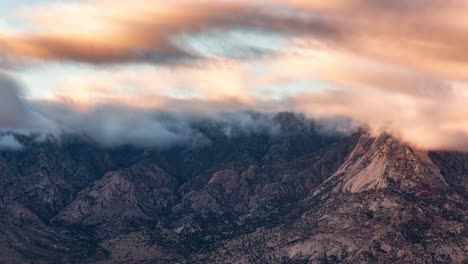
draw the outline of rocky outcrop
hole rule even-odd
[[[175,180],[155,165],[149,162],[142,162],[134,165],[129,168],[118,171],[106,173],[102,178],[80,192],[71,204],[62,210],[53,220],[59,222],[68,224],[97,225],[106,223],[110,224],[115,221],[134,218],[143,219],[152,219],[157,217],[174,203],[175,199]]]

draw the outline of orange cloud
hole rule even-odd
[[[429,150],[451,150],[468,151],[468,108],[467,104],[468,96],[460,96],[455,90],[443,97],[422,97],[404,94],[396,94],[388,91],[370,88],[362,88],[358,89],[341,89],[320,92],[298,96],[293,100],[297,110],[305,112],[314,117],[346,116],[354,119],[357,123],[368,127],[376,134],[386,131],[419,148]]]
[[[333,1],[305,0],[285,0],[292,6],[330,18],[334,27],[340,32],[337,38],[322,39],[336,48],[374,58],[378,60],[413,68],[449,78],[468,80],[468,57],[464,51],[468,43],[468,23],[466,19],[466,13],[468,9],[468,2],[464,1],[422,0],[409,1],[361,0]]]
[[[207,25],[213,25],[223,20],[225,16],[246,10],[250,5],[243,1],[223,1],[219,2],[205,1],[154,1],[149,5],[147,1],[93,0],[95,1],[48,5],[22,10],[21,15],[29,26],[26,30],[12,30],[0,32],[0,46],[4,52],[21,57],[46,60],[65,60],[94,63],[109,63],[139,61],[163,61],[191,56],[172,43],[169,39],[178,33],[199,31]]]
[[[468,24],[466,17],[468,6],[466,1],[420,0],[411,1],[361,0],[332,1],[310,0],[272,0],[267,2],[226,0],[222,1],[205,0],[195,1],[184,0],[160,1],[124,0],[93,0],[70,3],[52,4],[26,9],[21,12],[22,24],[28,25],[21,30],[0,30],[0,46],[3,53],[23,58],[59,61],[63,60],[93,63],[113,63],[151,61],[161,63],[197,57],[174,40],[179,34],[202,32],[209,29],[227,29],[235,27],[258,28],[286,34],[306,36],[339,50],[354,53],[436,75],[461,80],[468,80],[468,57],[464,49],[468,44]]]
[[[169,68],[165,67],[141,66],[136,69],[129,67],[117,68],[111,71],[107,70],[97,70],[92,73],[84,73],[79,75],[72,73],[67,76],[58,77],[57,82],[52,84],[55,88],[53,97],[71,101],[82,106],[93,106],[101,104],[125,104],[133,107],[150,109],[164,107],[166,98],[173,98],[179,100],[198,100],[208,102],[225,102],[231,100],[254,107],[255,101],[250,94],[250,85],[254,82],[253,77],[245,70],[243,65],[235,61],[224,60],[195,67],[181,67]]]

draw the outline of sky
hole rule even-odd
[[[346,117],[352,119],[356,126],[365,126],[373,133],[388,132],[421,149],[468,151],[468,21],[468,1],[426,0],[353,0],[333,1],[311,0],[151,0],[19,0],[0,2],[0,69],[4,91],[3,105],[13,108],[21,104],[23,114],[6,111],[0,118],[0,128],[21,130],[64,131],[78,128],[68,119],[80,119],[80,126],[88,126],[82,119],[98,116],[121,124],[127,122],[107,111],[108,107],[118,107],[123,116],[139,116],[156,111],[212,114],[227,111],[251,110],[264,112],[285,111],[301,112],[312,118]],[[69,115],[59,117],[50,110],[58,107]],[[141,127],[145,129],[147,119],[142,117]],[[122,127],[119,136],[127,133]]]

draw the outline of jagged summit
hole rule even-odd
[[[416,150],[402,143],[397,139],[388,134],[382,134],[377,137],[373,137],[367,134],[363,134],[360,138],[354,149],[346,160],[329,180],[335,182],[336,189],[345,192],[360,192],[370,190],[388,188],[395,188],[408,191],[411,190],[416,192],[426,190],[429,188],[443,190],[447,188],[448,184],[440,172],[440,168],[437,167],[429,157],[427,152]]]

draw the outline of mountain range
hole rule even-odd
[[[468,154],[453,152],[435,152],[418,150],[387,133],[372,134],[363,129],[345,133],[324,132],[315,122],[293,113],[280,113],[271,117],[271,123],[278,127],[277,131],[227,131],[221,123],[200,121],[192,126],[209,141],[199,145],[175,144],[164,147],[102,146],[84,136],[70,135],[59,140],[38,140],[29,135],[14,135],[25,146],[20,151],[0,151],[0,263],[468,263]]]

